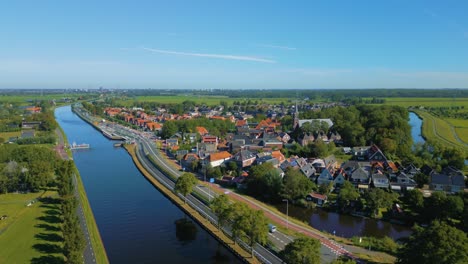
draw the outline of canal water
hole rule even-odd
[[[417,115],[413,112],[409,112],[409,120],[410,118],[409,124],[411,127],[411,134],[413,139],[413,143],[415,144],[420,143],[422,144],[425,143],[425,139],[422,136],[422,123],[423,123],[422,119],[420,119],[418,115]]]
[[[309,225],[320,231],[324,231],[331,234],[335,233],[335,235],[342,237],[350,238],[354,236],[365,236],[382,237],[386,236],[397,239],[410,236],[412,232],[410,227],[377,220],[369,218],[357,217],[354,216],[325,211],[320,208],[310,208],[308,209],[289,205],[289,215],[309,223]],[[286,204],[281,204],[276,207],[282,212],[286,212]]]
[[[231,252],[221,245],[201,227],[187,216],[148,182],[138,170],[129,156],[123,148],[113,148],[113,142],[107,139],[99,132],[83,121],[71,111],[71,107],[67,106],[56,109],[55,113],[56,119],[65,132],[69,142],[86,143],[91,144],[91,149],[74,151],[73,158],[80,172],[110,263],[242,263]]]
[[[404,237],[408,237],[412,232],[410,227],[377,220],[368,218],[357,217],[325,211],[319,208],[312,209],[306,209],[298,207],[290,206],[289,211],[290,215],[309,223],[309,225],[321,231],[323,231],[343,237],[364,236],[368,236],[381,237],[388,236],[394,239],[398,239]],[[422,124],[422,120],[415,113],[411,112],[409,114],[409,123],[411,127],[411,133],[414,144],[419,143],[424,143],[425,141],[421,134]],[[286,205],[281,204],[276,207],[283,212],[286,212]]]

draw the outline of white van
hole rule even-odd
[[[276,232],[276,226],[272,224],[268,224],[269,232],[272,233]]]

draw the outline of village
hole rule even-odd
[[[150,111],[137,107],[131,109],[114,107],[104,108],[104,114],[111,120],[119,120],[145,131],[155,132],[159,136],[156,140],[166,154],[177,162],[183,170],[190,171],[203,175],[204,180],[211,178],[219,184],[231,188],[246,189],[251,167],[269,163],[279,176],[284,177],[288,170],[295,170],[314,183],[315,188],[302,198],[321,206],[327,203],[328,195],[340,194],[340,189],[347,181],[362,194],[367,190],[377,188],[404,196],[408,190],[420,190],[424,197],[430,196],[432,191],[442,191],[452,195],[465,190],[465,179],[462,171],[449,166],[438,172],[427,165],[419,168],[412,164],[403,164],[389,160],[376,143],[368,146],[344,146],[341,135],[333,130],[333,121],[329,119],[299,119],[299,111],[296,104],[285,110],[273,105],[268,111],[265,119],[255,121],[253,116],[244,112],[226,113],[222,106],[214,107],[196,108],[181,115],[168,113],[167,109],[159,108]],[[196,120],[202,118],[212,121],[221,120],[230,123],[232,128],[226,134],[221,134],[217,131],[211,131],[203,126],[195,126],[195,130],[186,129],[179,131],[173,128],[164,130],[164,126],[172,121],[181,120]],[[330,148],[326,156],[309,157],[291,154],[288,150],[298,145],[305,147],[312,144],[324,144]],[[292,130],[284,131],[283,116],[292,115]],[[419,182],[417,177],[422,174],[428,177],[427,184]],[[401,209],[393,203],[393,209],[398,213]],[[320,111],[320,106],[316,106]]]

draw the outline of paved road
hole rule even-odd
[[[74,194],[78,202],[77,210],[77,214],[80,224],[80,226],[83,231],[84,236],[86,245],[83,254],[84,263],[89,264],[96,263],[95,254],[94,248],[92,246],[86,221],[83,210],[82,202],[78,192],[78,187],[76,176],[77,175],[73,174]],[[58,139],[59,143],[55,149],[63,159],[68,160],[69,158],[65,151],[64,146],[64,139],[61,132],[57,127],[56,132]]]
[[[322,245],[321,250],[322,261],[329,262],[341,255],[345,255],[353,257],[351,253],[346,250],[343,246],[323,236],[318,232],[293,223],[289,222],[289,228],[314,238],[319,239]],[[227,195],[236,200],[249,204],[253,207],[264,211],[267,217],[271,218],[285,226],[287,221],[284,217],[250,200],[248,200],[237,194],[232,192],[228,192]],[[146,148],[150,150],[151,156],[164,165],[166,169],[176,175],[180,175],[181,172],[166,164],[166,161],[160,156],[157,148],[152,142],[145,138],[141,138]],[[274,237],[270,235],[271,240],[278,248],[283,249],[286,244],[293,240],[280,232],[276,232]],[[199,188],[199,189],[211,197],[216,196],[216,193],[212,192],[207,192],[205,188]],[[222,192],[226,191],[217,185],[212,185],[212,188],[216,188]]]
[[[147,148],[142,144],[148,144],[145,140],[141,140],[138,147],[137,154],[139,159],[144,167],[150,172],[153,177],[162,183],[168,188],[172,190],[174,189],[175,184],[172,180],[167,177],[160,171],[147,159],[145,151],[152,151]],[[215,224],[217,221],[217,217],[210,211],[212,210],[195,197],[192,194],[187,197],[187,202],[195,209]],[[254,248],[254,253],[265,263],[283,263],[280,259],[273,254],[262,246],[258,244]],[[230,234],[230,230],[223,228],[226,233]],[[200,191],[204,187],[197,186]],[[184,196],[178,195],[182,198]],[[237,242],[242,243],[241,240]]]

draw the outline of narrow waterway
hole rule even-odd
[[[73,158],[79,170],[99,229],[109,258],[110,263],[241,263],[231,252],[221,245],[201,227],[195,223],[156,189],[145,179],[134,165],[130,157],[123,148],[113,148],[113,142],[107,139],[99,132],[83,121],[71,111],[71,107],[67,106],[56,109],[55,114],[57,121],[64,130],[69,142],[86,143],[91,144],[91,149],[87,150],[74,151]]]
[[[415,144],[420,143],[425,143],[425,139],[422,136],[422,126],[423,120],[417,115],[413,112],[409,112],[409,124],[411,127],[411,134],[413,139],[413,143]]]
[[[396,239],[409,236],[412,232],[410,227],[373,219],[354,216],[325,211],[320,208],[310,208],[308,209],[289,205],[289,215],[301,220],[309,223],[309,225],[320,231],[322,231],[342,237],[350,238],[354,236],[365,236],[382,237],[387,236]],[[281,204],[276,207],[282,212],[286,212],[286,204]]]
[[[406,226],[368,218],[357,217],[325,211],[319,208],[311,209],[306,209],[299,207],[289,206],[289,213],[290,215],[309,223],[309,225],[321,231],[323,231],[343,237],[364,236],[368,236],[381,237],[388,236],[394,239],[398,239],[404,237],[408,237],[412,232],[410,227]],[[409,123],[411,127],[411,133],[414,144],[419,143],[424,143],[425,140],[422,136],[422,120],[415,113],[411,112],[409,114]],[[281,204],[276,207],[283,212],[286,212],[286,204]]]

